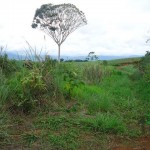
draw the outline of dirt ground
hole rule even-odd
[[[150,150],[150,136],[144,136],[146,137],[137,138],[139,139],[132,140],[129,142],[125,144],[126,143],[122,144],[116,144],[116,146],[115,146],[110,150]]]

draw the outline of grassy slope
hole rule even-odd
[[[93,149],[98,149],[105,150],[112,147],[119,142],[127,141],[133,137],[141,136],[149,133],[146,124],[144,134],[141,128],[140,121],[144,114],[149,114],[150,103],[140,95],[138,95],[136,87],[139,82],[132,81],[130,78],[136,69],[133,65],[131,65],[119,68],[115,68],[111,66],[107,66],[103,67],[104,73],[110,71],[103,76],[99,83],[91,78],[90,80],[84,75],[82,73],[85,68],[96,64],[93,62],[91,63],[71,63],[69,64],[73,70],[78,70],[82,79],[87,83],[74,89],[73,94],[74,99],[65,101],[60,105],[54,102],[53,101],[51,106],[45,107],[45,110],[39,108],[35,110],[29,115],[15,115],[8,112],[2,112],[0,118],[1,118],[0,123],[1,123],[0,130],[0,149],[47,149],[45,150],[54,149]],[[95,73],[93,69],[92,75]]]

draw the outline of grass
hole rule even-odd
[[[109,64],[114,66],[118,66],[128,64],[134,64],[135,62],[135,64],[139,62],[141,59],[141,57],[137,57],[133,58],[129,58],[119,59],[109,61]]]
[[[138,137],[150,134],[148,129],[149,125],[150,103],[149,98],[150,100],[150,86],[137,74],[138,70],[137,66],[131,63],[139,60],[139,58],[135,59],[131,59],[111,61],[106,64],[108,65],[98,62],[86,62],[82,63],[74,62],[71,63],[51,64],[51,61],[41,62],[36,62],[33,68],[30,69],[23,67],[23,62],[17,61],[14,63],[18,69],[12,71],[8,76],[7,70],[0,72],[0,107],[2,111],[0,115],[0,149],[56,149],[60,150],[93,149],[108,149],[108,145],[114,141],[111,139],[117,139],[121,137],[125,140],[129,138]],[[69,94],[70,98],[65,98],[65,92],[64,85],[71,86]],[[32,106],[28,112],[22,110],[22,108],[27,109],[31,104]],[[11,62],[11,60],[7,60],[4,66]],[[64,81],[64,73],[68,78]],[[141,118],[146,118],[141,124]],[[145,132],[144,134],[141,126],[145,128]],[[122,63],[129,63],[129,65],[125,65]],[[21,110],[19,104],[21,101]],[[75,86],[78,82],[79,86]],[[81,85],[79,81],[83,82]],[[68,72],[65,70],[69,70],[69,75]]]

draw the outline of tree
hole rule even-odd
[[[94,52],[89,52],[89,53],[86,59],[88,60],[95,61],[93,60],[98,60],[98,56],[94,54],[96,53]]]
[[[87,24],[87,21],[83,12],[78,9],[75,5],[71,4],[61,4],[57,5],[49,4],[45,4],[40,7],[40,8],[36,10],[32,25],[32,28],[38,28],[43,31],[47,34],[57,43],[58,47],[58,60],[60,63],[60,47],[61,45],[65,40],[68,36],[68,35],[74,31],[79,27],[84,25]]]

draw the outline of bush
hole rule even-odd
[[[141,60],[140,65],[140,70],[143,76],[143,79],[148,82],[150,83],[150,53],[148,50],[145,55]]]
[[[80,79],[76,72],[75,71],[65,70],[63,74],[64,76],[64,94],[65,98],[70,99],[71,99],[71,97],[73,93],[72,93],[76,86],[77,87],[78,87],[82,84],[84,84]]]
[[[11,107],[9,108],[21,110],[24,112],[28,112],[36,105],[39,100],[38,98],[45,92],[46,92],[46,85],[43,80],[42,77],[43,77],[38,69],[36,70],[28,71],[25,69],[23,69],[22,72],[17,72],[13,78],[9,81],[9,89],[11,92],[9,99],[11,101],[10,103]]]
[[[8,75],[13,72],[16,71],[16,67],[15,60],[10,60],[8,59],[8,55],[4,52],[3,51],[3,47],[0,47],[0,71],[1,69],[3,73],[7,75]]]

